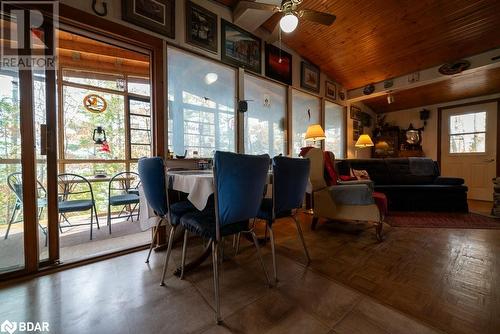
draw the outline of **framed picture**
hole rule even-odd
[[[360,121],[356,120],[353,120],[353,129],[356,130],[360,130]]]
[[[361,118],[361,109],[359,107],[352,105],[350,107],[350,117],[351,119],[360,120]]]
[[[267,77],[274,79],[289,85],[292,85],[292,55],[271,44],[266,43],[265,50],[265,73]]]
[[[354,129],[353,132],[353,141],[357,141],[359,139],[360,135],[360,134],[359,130]]]
[[[301,62],[301,87],[317,93],[319,93],[320,87],[320,69],[316,66],[312,64],[304,62]]]
[[[218,49],[218,19],[217,15],[200,6],[199,6],[188,0],[186,3],[186,42],[190,44],[211,52],[217,53]]]
[[[136,25],[158,33],[173,39],[175,38],[175,0],[122,0],[122,19]]]
[[[336,100],[336,86],[333,82],[327,81],[325,83],[325,97],[330,98],[328,99]]]
[[[261,40],[254,35],[234,25],[227,21],[222,20],[221,31],[222,36],[221,37],[221,59],[223,62],[249,70],[259,74],[261,73]]]

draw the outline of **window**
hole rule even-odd
[[[486,153],[486,111],[481,112],[477,112],[450,116],[449,120],[450,130],[449,132],[450,136],[450,154],[465,153]]]
[[[345,134],[345,111],[344,107],[328,101],[325,101],[325,134],[326,138],[325,143],[325,150],[330,151],[334,153],[336,158],[345,158],[345,151],[344,153],[346,139]]]
[[[147,157],[151,155],[152,142],[151,133],[151,104],[148,98],[129,97],[129,107],[130,125],[129,129],[130,147],[130,155],[131,159],[138,159],[142,157]]]
[[[285,128],[286,102],[287,93],[286,87],[248,74],[244,75],[245,98],[248,102],[248,111],[244,114],[245,128],[244,135],[245,139],[245,153],[250,154],[267,154],[274,156],[281,154],[286,154]]]
[[[196,150],[199,157],[212,157],[215,150],[230,151],[235,151],[235,132],[236,70],[170,47],[167,54],[168,63],[168,147],[174,154],[183,155],[187,150],[187,156],[191,158]]]
[[[321,119],[320,118],[320,99],[314,96],[297,90],[292,90],[292,141],[292,156],[298,155],[300,151],[300,148],[305,146],[305,136],[308,126],[315,124],[320,124]]]

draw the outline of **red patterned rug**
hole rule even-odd
[[[478,229],[500,229],[500,219],[473,213],[451,213],[429,212],[390,212],[385,221],[390,225],[394,227],[419,227],[424,228],[428,227],[437,228],[455,228]]]

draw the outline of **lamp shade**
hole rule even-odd
[[[372,140],[369,135],[365,134],[362,134],[358,139],[355,145],[356,148],[363,148],[375,146]]]
[[[284,15],[279,22],[281,30],[286,33],[289,33],[293,32],[296,28],[298,24],[298,20],[297,16],[292,13],[291,13]]]
[[[321,126],[322,125],[316,124],[309,126],[306,132],[305,137],[306,140],[310,140],[314,141],[323,140],[326,138],[324,131]]]

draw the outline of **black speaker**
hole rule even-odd
[[[247,112],[248,110],[248,104],[246,100],[242,100],[238,102],[238,111],[242,113]]]

